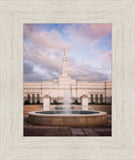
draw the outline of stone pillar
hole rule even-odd
[[[30,94],[30,103],[32,103],[32,94]]]
[[[89,102],[90,104],[91,102],[91,95],[90,93]]]
[[[105,95],[103,93],[103,103],[105,103]]]
[[[37,103],[37,94],[35,94],[35,103]]]
[[[43,103],[43,98],[44,98],[42,94],[40,94],[40,98],[38,99],[40,99],[40,103]]]
[[[81,98],[82,110],[88,110],[88,97],[84,92]]]
[[[100,94],[98,94],[98,104],[100,104]]]
[[[50,95],[49,97],[48,92],[43,98],[43,110],[49,110],[50,104]]]
[[[93,94],[93,103],[95,103],[95,94]]]

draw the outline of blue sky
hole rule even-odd
[[[61,75],[62,67],[63,49],[66,48],[66,51],[68,67],[69,75],[73,78],[77,80],[98,81],[104,81],[111,80],[111,72],[112,50],[112,28],[111,24],[25,24],[24,27],[24,81],[43,81],[57,79]]]

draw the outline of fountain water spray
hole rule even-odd
[[[63,110],[63,114],[72,114],[71,107],[71,91],[69,90],[65,90],[64,93],[64,103]]]

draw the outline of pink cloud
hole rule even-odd
[[[102,38],[107,36],[111,33],[112,29],[112,25],[110,24],[83,24],[77,25],[79,24],[73,24],[75,25],[68,26],[64,31],[67,33],[69,33],[71,38],[76,39],[82,42],[83,41],[85,41],[85,43],[91,43],[89,44],[96,42]]]
[[[45,31],[39,32],[31,25],[24,25],[24,36],[28,40],[34,44],[32,45],[29,43],[24,44],[24,60],[26,60],[28,64],[26,64],[25,71],[25,79],[30,81],[33,80],[48,80],[56,78],[61,74],[62,69],[62,65],[63,51],[59,51],[64,48],[68,49],[72,49],[70,45],[76,43],[76,40],[85,44],[92,44],[98,41],[102,38],[106,36],[111,33],[111,25],[109,24],[82,24],[80,25],[71,25],[67,28],[65,27],[66,32],[70,35],[71,41],[69,45],[69,43],[64,40],[59,32],[55,30],[49,31],[51,32]],[[103,62],[103,66],[98,70],[90,65],[87,65],[84,63],[77,62],[77,60],[72,58],[67,58],[68,60],[68,72],[70,76],[78,80],[99,81],[105,81],[107,78],[108,74],[106,74],[105,69],[110,67],[111,61],[111,51],[110,51],[103,53],[101,49],[99,48],[100,49],[92,50],[93,54],[100,54],[99,56],[100,61],[102,58]],[[30,61],[34,65],[28,65]],[[77,47],[80,48],[79,44]]]
[[[108,51],[104,53],[104,54],[100,57],[108,63],[111,63],[112,59],[112,51]]]
[[[90,26],[90,30],[89,34],[92,35],[93,38],[101,38],[106,36],[111,33],[112,27],[112,25],[110,24],[91,24]]]
[[[47,48],[60,49],[60,50],[64,48],[69,48],[70,46],[70,44],[69,43],[64,41],[61,36],[60,33],[55,30],[53,30],[50,32],[45,31],[45,30],[41,32],[36,31],[34,27],[31,25],[26,25],[28,24],[24,25],[24,36],[28,38],[33,44],[41,46]]]
[[[51,49],[44,49],[34,46],[32,46],[24,45],[24,59],[28,60],[32,62],[37,65],[38,65],[42,68],[48,68],[52,70],[54,70],[58,72],[60,72],[60,71],[62,67],[62,54],[56,49],[57,50]]]
[[[58,78],[59,75],[61,75],[62,69],[62,60],[63,56],[58,50],[50,49],[43,49],[33,46],[24,45],[24,60],[27,61],[27,65],[25,62],[24,69],[24,80],[27,81],[34,81],[47,80],[51,80],[55,78]],[[84,63],[78,63],[78,61],[72,57],[67,57],[67,60],[68,72],[71,77],[78,80],[99,81],[104,81],[107,79],[107,75],[101,72],[97,71],[91,66]],[[36,66],[38,66],[39,70],[32,70],[32,66],[28,66],[31,64],[32,61],[33,67]],[[42,70],[41,71],[41,72],[38,71]]]
[[[104,61],[103,62],[102,66],[103,70],[107,70],[105,71],[110,70],[111,70],[112,60],[112,51],[111,50],[104,53],[100,56],[98,57],[100,58]]]

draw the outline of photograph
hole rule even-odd
[[[112,136],[112,23],[72,23],[74,24],[66,23],[57,23],[59,24],[47,23],[24,23],[23,26],[23,136],[97,136]]]
[[[0,113],[0,160],[79,160],[135,160],[135,106],[135,53],[134,49],[135,35],[135,1],[125,0],[101,0],[97,1],[91,0],[84,1],[60,0],[11,0],[2,0],[0,3],[0,49]]]

